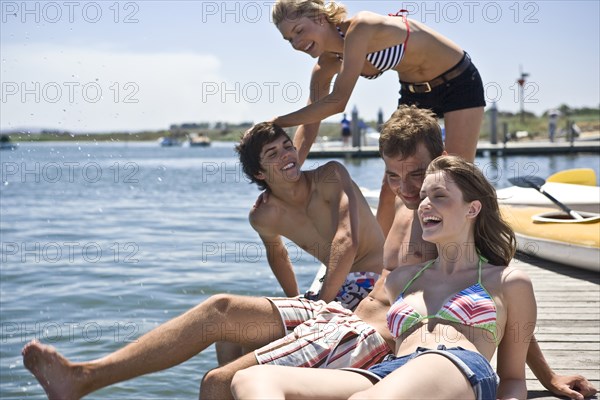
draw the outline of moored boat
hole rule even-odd
[[[158,144],[162,147],[167,147],[180,146],[181,144],[179,141],[170,137],[159,137],[161,138],[157,139]]]
[[[7,135],[2,134],[4,135],[0,135],[0,150],[12,150],[16,149],[17,146],[13,143],[11,141],[10,137]]]
[[[188,143],[190,147],[205,147],[210,146],[211,142],[210,138],[202,133],[198,134],[199,133],[194,133],[189,135],[188,139]]]
[[[501,208],[503,216],[515,232],[519,251],[533,256],[592,271],[600,272],[600,219],[596,213],[579,212],[587,220],[581,221],[573,220],[552,208],[516,205],[502,205]]]
[[[542,187],[544,191],[549,193],[571,208],[582,211],[596,213],[600,213],[600,187],[585,185],[547,181]],[[500,204],[513,205],[525,205],[537,207],[554,207],[554,204],[545,196],[541,193],[530,188],[525,188],[514,186],[497,190],[497,197]]]

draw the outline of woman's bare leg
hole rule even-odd
[[[437,354],[424,354],[410,361],[387,376],[381,381],[368,390],[357,393],[350,398],[354,400],[363,399],[375,399],[379,400],[390,399],[397,399],[458,400],[475,400],[475,394],[469,382],[463,373],[458,369],[454,363],[444,356]]]
[[[209,371],[203,378],[200,390],[200,399],[207,400],[217,399],[220,400],[229,400],[233,399],[231,388],[231,383],[234,376],[238,371],[257,365],[257,361],[254,353],[249,353],[221,367],[219,367]]]
[[[484,111],[484,107],[471,108],[444,113],[445,137],[445,150],[451,155],[459,155],[469,162],[473,162],[475,158],[477,144],[483,119]]]
[[[262,399],[284,399],[288,398],[301,399],[346,399],[354,393],[371,387],[372,383],[366,376],[350,371],[331,369],[305,368],[274,366],[270,365],[263,365],[249,368],[236,373],[230,386],[234,397],[239,400]]]

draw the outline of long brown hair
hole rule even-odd
[[[482,206],[481,210],[475,221],[474,228],[474,235],[475,245],[481,255],[487,258],[491,264],[505,266],[509,264],[515,253],[516,247],[516,241],[514,233],[510,226],[502,219],[494,187],[490,184],[481,171],[474,165],[457,156],[442,156],[433,160],[430,164],[427,171],[428,174],[440,171],[448,174],[461,191],[466,202],[477,200],[481,202]]]

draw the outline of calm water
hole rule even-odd
[[[154,143],[80,143],[48,143],[44,144],[22,144],[16,151],[1,151],[2,176],[0,183],[1,246],[0,293],[1,328],[0,363],[0,399],[43,398],[43,390],[22,365],[20,351],[24,344],[34,338],[52,344],[74,361],[96,358],[116,349],[163,322],[172,318],[215,293],[227,292],[258,296],[282,294],[268,266],[260,240],[247,221],[247,214],[259,191],[244,180],[231,143],[215,143],[211,148],[160,148]],[[214,349],[209,347],[204,353],[173,369],[133,380],[95,393],[92,398],[197,398],[200,379],[205,372],[216,365]],[[478,158],[477,162],[497,188],[508,186],[507,178],[519,174],[536,174],[544,177],[564,168],[589,167],[599,169],[597,155],[546,157]],[[382,177],[383,163],[378,159],[343,162],[359,186],[377,190]],[[294,262],[302,289],[308,286],[318,266],[314,259],[289,244],[290,256]],[[307,169],[322,164],[327,160],[307,160]]]

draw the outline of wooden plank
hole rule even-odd
[[[545,293],[539,290],[535,291],[537,301],[540,302],[541,300],[546,301],[569,301],[567,302],[575,301],[573,302],[580,301],[585,301],[589,299],[590,295],[586,293],[559,293],[553,292],[555,293],[547,292]]]
[[[584,321],[580,320],[575,322],[577,323],[570,325],[567,323],[573,321],[564,321],[565,323],[557,325],[560,321],[554,320],[538,320],[536,327],[536,334],[543,333],[551,333],[567,335],[570,334],[595,334],[600,335],[600,327],[593,325],[596,321],[592,320]],[[551,330],[548,328],[556,328],[556,330]]]
[[[579,349],[560,350],[546,349],[542,346],[543,354],[549,359],[551,358],[557,360],[563,367],[567,366],[563,362],[569,361],[569,366],[580,365],[594,365],[600,369],[600,349],[592,350],[588,350],[584,352],[580,352]]]
[[[572,344],[577,343],[577,349],[580,349],[582,343],[587,343],[594,344],[596,349],[600,349],[600,343],[598,340],[598,333],[586,334],[580,334],[576,333],[567,335],[561,334],[552,334],[536,333],[536,340],[541,341],[555,343],[568,343]]]
[[[584,375],[596,388],[600,387],[600,275],[587,271],[574,269],[547,261],[527,257],[526,261],[518,258],[511,263],[526,272],[532,280],[538,306],[538,318],[536,330],[536,337],[547,361],[556,373],[563,375]],[[539,383],[531,371],[527,367],[528,398],[543,399],[557,399]]]
[[[540,341],[544,341],[543,345],[542,350],[545,354],[551,350],[568,351],[573,351],[573,345],[575,344],[577,351],[585,352],[586,353],[596,351],[596,352],[600,351],[600,343],[597,341],[593,342],[589,341],[578,341],[573,339],[573,336],[569,336],[570,341],[548,341],[546,337],[542,336],[538,336],[537,339]]]
[[[578,321],[588,320],[589,321],[598,321],[598,314],[584,314],[580,315],[577,319],[573,319],[573,314],[563,313],[553,313],[547,312],[545,313],[538,314],[538,320],[562,320],[566,319],[571,321],[575,324]]]
[[[591,381],[600,381],[600,370],[591,368],[582,370],[583,369],[576,369],[578,370],[571,369],[557,368],[553,370],[558,374],[563,375],[580,375],[585,372],[585,376]],[[527,379],[538,380],[528,367],[526,370]]]
[[[571,293],[572,290],[575,289],[579,292],[583,292],[589,295],[595,294],[597,289],[592,286],[595,284],[589,282],[583,283],[572,282],[566,283],[561,284],[560,289],[550,287],[549,285],[554,281],[550,280],[546,282],[538,280],[538,281],[533,283],[534,289],[541,292],[545,291],[549,291],[552,293]]]
[[[527,380],[526,384],[528,389],[528,399],[545,400],[557,400],[558,398],[545,389],[537,380],[531,379],[533,380]],[[592,385],[597,388],[600,381],[591,381]],[[596,399],[599,398],[595,396],[591,399]],[[566,397],[559,397],[563,399]]]
[[[597,313],[600,313],[600,301],[596,301],[587,299],[589,300],[581,300],[573,301],[569,303],[569,307],[575,307],[579,308],[583,307],[589,310],[598,310]],[[549,299],[538,305],[538,309],[543,308],[560,308],[565,307],[565,303],[561,301],[553,301],[553,299]]]

